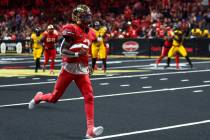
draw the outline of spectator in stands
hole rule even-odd
[[[128,21],[132,22],[133,18],[140,20],[139,28],[142,32],[142,28],[146,27],[146,35],[154,23],[158,25],[159,23],[158,19],[165,19],[165,18],[173,23],[177,23],[179,21],[185,20],[185,22],[191,24],[198,23],[199,27],[203,28],[203,26],[210,27],[210,8],[201,5],[201,0],[149,0],[145,0],[144,2],[137,0],[123,1],[103,0],[99,1],[91,0],[80,0],[80,3],[88,3],[88,5],[94,7],[94,12],[93,18],[96,17],[105,20],[107,25],[109,25],[108,30],[117,32],[116,27],[122,29],[123,33],[126,29],[125,23]],[[63,24],[70,21],[70,17],[72,9],[79,2],[75,0],[62,0],[62,2],[58,0],[50,0],[46,1],[42,0],[26,0],[18,1],[0,0],[0,24],[1,40],[3,37],[3,33],[6,32],[10,34],[14,34],[18,30],[18,34],[22,34],[21,37],[26,36],[32,32],[28,28],[32,29],[38,25],[43,28],[51,23],[53,23],[56,27],[60,22]],[[188,29],[189,31],[192,29]]]
[[[197,38],[202,36],[202,32],[198,25],[199,24],[195,24],[193,27],[193,29],[191,31],[191,38]]]

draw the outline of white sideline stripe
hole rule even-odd
[[[208,72],[210,71],[210,69],[205,69],[207,70],[198,70],[186,71],[170,72],[155,73],[149,74],[141,74],[135,75],[119,76],[107,77],[95,78],[91,78],[92,81],[100,80],[113,79],[129,78],[139,77],[154,76],[167,75],[180,74],[193,73]],[[12,87],[21,86],[26,85],[24,86],[31,85],[39,85],[44,84],[55,83],[55,81],[51,81],[49,82],[44,82],[28,83],[16,84],[4,85],[0,85],[0,88],[5,87]]]
[[[204,121],[193,122],[181,124],[168,126],[164,127],[150,129],[137,131],[130,132],[126,133],[122,133],[111,135],[104,136],[91,139],[92,140],[97,140],[108,139],[113,138],[126,136],[140,134],[146,133],[159,131],[173,129],[177,128],[186,127],[197,125],[206,124],[206,123],[210,123],[210,120],[202,120]],[[85,140],[87,140],[86,138]]]
[[[210,83],[210,81],[202,81],[205,83]]]
[[[134,92],[120,93],[112,94],[102,95],[94,96],[94,98],[101,98],[112,97],[119,96],[130,95],[141,94],[154,93],[166,91],[172,91],[177,90],[190,89],[197,88],[206,87],[210,87],[210,84],[206,84],[208,85],[202,85],[192,86],[184,87],[170,88],[166,88],[154,90],[138,91]],[[10,104],[4,105],[0,105],[0,108],[8,107],[13,106],[19,106],[29,104],[27,103],[19,103],[15,104]],[[72,98],[64,99],[60,99],[59,102],[70,101],[80,100],[84,98],[83,97],[79,97],[77,98]]]

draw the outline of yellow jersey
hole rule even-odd
[[[209,33],[208,29],[204,29],[202,33],[202,37],[208,37],[209,39]]]
[[[191,32],[192,36],[199,37],[203,36],[202,35],[202,31],[198,28],[195,28],[191,30]]]
[[[42,47],[41,43],[40,43],[43,37],[43,35],[41,34],[38,36],[34,33],[31,34],[31,38],[33,41],[33,46],[31,46],[35,49],[39,49],[42,48]]]
[[[182,44],[183,38],[183,32],[180,30],[175,30],[174,33],[172,46],[178,46]]]
[[[106,27],[102,27],[98,30],[95,30],[94,28],[97,40],[96,42],[93,43],[98,43],[99,44],[104,42],[104,37],[107,31],[107,28]]]

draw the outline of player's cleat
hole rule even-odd
[[[167,65],[163,67],[165,68],[163,69],[166,69],[171,66]]]
[[[182,70],[182,67],[180,66],[175,68],[177,69],[175,70]]]
[[[41,96],[44,94],[41,92],[37,92],[37,93],[34,97],[29,103],[28,107],[29,109],[33,109],[35,106],[36,105],[40,103],[41,101]]]
[[[190,68],[193,69],[193,64],[190,64]]]
[[[94,127],[92,131],[93,132],[87,132],[86,137],[86,138],[90,139],[100,135],[103,133],[104,128],[101,126],[97,127]]]

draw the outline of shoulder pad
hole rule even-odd
[[[62,29],[62,35],[65,36],[73,36],[75,33],[75,25],[73,24],[66,24],[68,25],[64,25]]]

